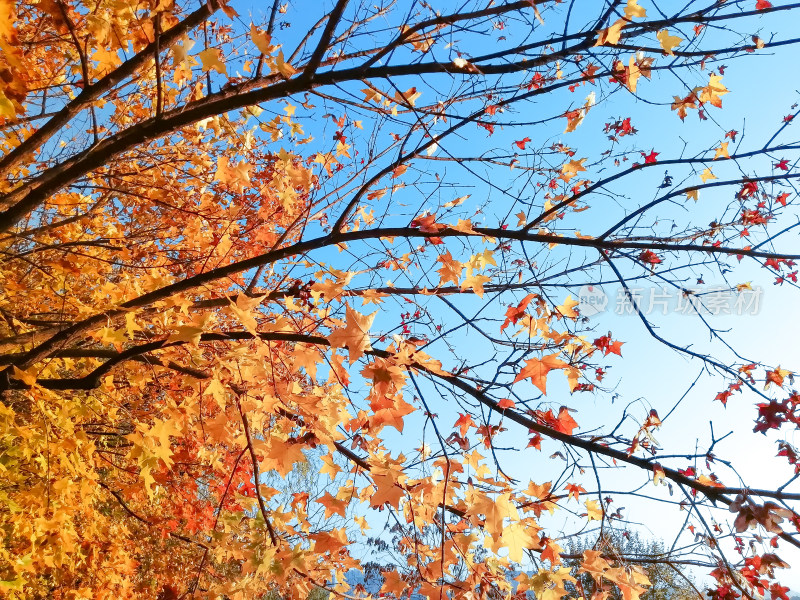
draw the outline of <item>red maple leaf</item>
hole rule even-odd
[[[732,391],[728,390],[727,391],[719,392],[714,399],[720,401],[725,407],[729,398],[732,394]]]
[[[776,599],[785,600],[789,600],[789,599],[786,593],[790,591],[788,587],[784,587],[776,582],[771,585],[769,589],[771,596],[771,600],[778,600]]]
[[[745,180],[743,184],[743,188],[739,191],[738,196],[740,198],[747,198],[757,193],[758,189],[758,182]]]
[[[653,265],[661,263],[662,261],[655,253],[650,250],[643,250],[638,257],[640,261],[649,264]]]
[[[502,409],[506,409],[511,408],[512,410],[515,406],[515,402],[509,399],[505,398],[500,400],[497,404],[498,407]]]
[[[559,414],[553,426],[554,430],[564,433],[568,435],[572,435],[572,431],[578,426],[577,422],[572,418],[567,407],[562,406],[560,409]]]
[[[505,321],[499,330],[503,331],[509,324],[516,324],[520,318],[522,318],[525,314],[526,308],[535,297],[535,294],[529,294],[516,306],[511,306],[507,308]]]
[[[769,403],[760,403],[757,405],[759,414],[758,419],[754,428],[754,432],[760,432],[764,433],[771,429],[778,429],[787,421],[788,401],[779,402],[772,399]]]
[[[788,159],[782,159],[774,165],[773,166],[774,169],[778,169],[782,170],[787,171],[789,170]]]
[[[465,436],[469,428],[476,426],[470,415],[464,414],[459,413],[459,417],[453,426],[459,428],[461,433],[461,437]]]
[[[653,150],[648,154],[643,153],[645,152],[641,152],[641,154],[645,159],[645,164],[647,164],[656,163],[657,161],[656,156],[660,153],[658,153]]]
[[[756,10],[762,10],[767,9],[772,7],[772,3],[767,0],[757,0],[756,5]]]
[[[512,142],[515,144],[519,147],[520,150],[525,150],[526,143],[531,142],[531,138],[527,137],[524,138],[524,139]]]
[[[783,206],[785,207],[787,202],[787,200],[790,194],[788,192],[784,192],[779,195],[775,198],[775,201],[779,203]]]
[[[624,342],[616,341],[612,341],[610,334],[608,334],[593,341],[593,345],[602,351],[607,356],[610,352],[621,356],[621,346]]]

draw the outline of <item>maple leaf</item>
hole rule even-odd
[[[647,264],[654,265],[659,264],[663,261],[655,253],[649,250],[643,250],[639,255],[639,260]]]
[[[455,423],[453,427],[458,427],[460,431],[462,437],[464,437],[470,427],[476,427],[474,422],[469,414],[463,414],[459,413],[459,417]]]
[[[473,267],[469,266],[465,277],[460,285],[460,289],[463,290],[472,289],[479,297],[483,297],[484,291],[483,285],[491,281],[491,277],[479,274],[473,271]]]
[[[314,501],[325,506],[325,518],[327,519],[331,518],[335,513],[342,517],[346,517],[346,511],[349,503],[345,500],[338,499],[326,491],[322,497],[315,500]]]
[[[413,87],[402,93],[398,91],[395,92],[394,99],[398,104],[404,104],[408,105],[412,107],[415,106],[416,100],[421,96],[421,92],[417,91],[416,87]]]
[[[552,370],[563,369],[569,365],[558,358],[558,352],[544,357],[541,359],[534,358],[526,361],[526,365],[519,372],[513,382],[515,383],[527,378],[531,378],[531,383],[537,387],[544,394],[546,394],[546,382],[548,373]]]
[[[577,423],[570,414],[570,409],[562,406],[559,411],[558,417],[557,417],[553,426],[554,429],[560,432],[568,435],[572,435],[572,431],[579,425]]]
[[[633,567],[629,569],[618,567],[607,570],[603,577],[616,584],[622,594],[623,600],[638,600],[641,594],[647,592],[646,586],[651,584],[648,578],[638,567]]]
[[[652,150],[649,154],[641,153],[642,155],[645,159],[645,164],[650,164],[658,162],[656,158],[659,153],[656,152]]]
[[[586,159],[575,160],[573,159],[562,165],[561,172],[561,178],[567,182],[577,175],[578,172],[586,171],[586,168],[582,166]]]
[[[518,563],[522,562],[523,552],[531,547],[534,539],[532,533],[532,529],[529,523],[517,522],[513,522],[502,529],[502,534],[500,537],[500,542],[502,546],[508,548],[508,556],[510,560]]]
[[[721,96],[728,93],[727,89],[721,82],[722,76],[711,73],[709,80],[709,84],[701,89],[698,98],[701,103],[708,103],[720,109],[722,105]]]
[[[411,227],[420,229],[420,231],[428,233],[437,233],[446,227],[446,226],[436,222],[436,217],[433,213],[421,216],[415,217],[410,224]]]
[[[670,35],[668,29],[661,29],[656,36],[665,54],[674,56],[673,49],[678,46],[683,39],[677,36]]]
[[[628,22],[624,19],[619,19],[609,27],[598,31],[598,37],[595,46],[610,45],[616,45],[619,41],[622,29]]]
[[[338,473],[342,471],[341,467],[333,461],[333,457],[329,454],[325,454],[319,457],[323,464],[323,466],[319,471],[321,475],[328,475],[331,481],[335,480]]]
[[[214,70],[223,75],[227,75],[227,70],[225,64],[220,61],[220,51],[215,48],[208,48],[197,55],[201,60],[204,71]]]
[[[526,296],[517,306],[509,306],[506,312],[506,318],[500,329],[501,332],[510,324],[516,324],[525,314],[527,308],[531,301],[537,297],[535,294],[531,293]]]
[[[783,159],[773,165],[773,168],[785,171],[789,171],[789,163],[788,159]]]
[[[454,285],[459,285],[463,264],[453,258],[449,251],[436,258],[443,265],[436,271],[441,276],[438,285],[442,286],[451,281]]]
[[[333,331],[327,338],[333,348],[346,347],[349,353],[349,360],[351,364],[363,356],[365,351],[372,349],[369,337],[369,330],[378,311],[373,312],[369,315],[364,315],[356,311],[346,304],[346,327]]]
[[[710,180],[717,179],[717,178],[708,167],[701,173],[700,177],[704,184],[705,183]]]
[[[276,57],[274,62],[276,71],[281,74],[284,78],[288,79],[292,77],[297,71],[289,64],[285,62],[284,56],[282,51],[279,51]]]
[[[392,172],[391,179],[394,179],[399,177],[405,173],[408,167],[406,164],[402,164],[395,167]]]
[[[571,295],[568,295],[563,304],[556,306],[556,310],[561,316],[569,318],[576,318],[579,316],[578,312],[573,309],[581,303],[577,300],[573,299]]]
[[[587,500],[585,504],[587,511],[587,515],[588,520],[602,520],[603,516],[603,510],[599,503],[595,500]]]
[[[265,55],[272,55],[277,48],[276,46],[271,45],[271,36],[257,28],[254,24],[251,24],[250,35],[253,42],[261,53]]]
[[[585,550],[583,553],[583,560],[579,572],[584,572],[588,574],[599,583],[604,575],[612,566],[609,562],[602,557],[602,552],[598,550]]]
[[[767,371],[766,376],[766,382],[765,389],[768,389],[771,384],[773,383],[780,387],[783,387],[783,382],[787,377],[791,378],[793,375],[791,371],[785,369],[781,369],[779,365],[777,368],[771,371]]]
[[[594,340],[593,345],[602,351],[606,356],[611,353],[621,356],[621,346],[624,342],[616,341],[612,341],[610,333],[609,334]]]
[[[574,132],[583,121],[590,108],[595,104],[596,97],[594,92],[591,92],[586,98],[583,107],[579,108],[579,109],[567,111],[564,115],[567,119],[568,123],[564,133]]]
[[[581,486],[577,484],[568,484],[564,487],[568,492],[568,497],[573,498],[577,501],[579,498],[581,492],[586,492],[586,490]]]
[[[674,100],[671,106],[671,110],[675,110],[681,120],[684,120],[688,113],[688,109],[691,108],[697,109],[698,105],[697,104],[698,100],[695,94],[693,93],[682,98],[679,96],[674,96]]]
[[[770,8],[773,6],[768,0],[757,0],[756,5],[756,10],[762,10]]]
[[[512,523],[520,520],[519,513],[510,498],[510,494],[501,494],[494,499],[489,496],[481,493],[476,495],[471,507],[473,513],[485,515],[485,527],[488,533],[497,539],[501,538],[504,520],[509,519]]]
[[[370,505],[374,507],[382,506],[388,504],[398,510],[400,501],[404,497],[406,492],[398,483],[396,478],[391,474],[384,475],[374,474],[372,478],[376,488],[375,492],[370,498]]]
[[[392,426],[402,434],[404,427],[404,417],[414,412],[415,408],[398,396],[394,397],[384,396],[384,402],[370,404],[373,411],[376,432],[385,426]]]
[[[628,66],[624,65],[621,61],[616,61],[614,65],[614,73],[610,80],[618,82],[625,86],[630,91],[635,93],[637,89],[638,80],[645,72],[640,69],[640,65],[635,56],[631,56],[628,61]]]
[[[728,142],[725,142],[720,144],[720,145],[715,151],[715,155],[713,160],[720,158],[730,158],[728,151]]]
[[[638,4],[638,0],[628,0],[624,9],[624,14],[626,19],[633,19],[634,17],[645,18],[646,16],[646,9]]]
[[[525,150],[525,147],[526,143],[531,142],[531,138],[527,137],[524,138],[524,139],[513,142],[520,150]]]

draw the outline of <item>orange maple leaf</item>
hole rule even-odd
[[[322,497],[315,500],[316,503],[322,504],[325,508],[325,519],[331,518],[334,514],[338,514],[345,518],[348,502],[344,500],[340,500],[333,496],[327,491]]]
[[[547,375],[551,370],[560,369],[564,369],[570,365],[558,358],[558,353],[550,355],[546,356],[541,359],[534,358],[527,361],[525,366],[518,374],[513,383],[520,381],[526,378],[530,378],[532,383],[546,395],[546,383]]]
[[[587,492],[581,485],[577,484],[570,484],[565,485],[565,488],[568,492],[568,497],[573,498],[573,497],[578,501],[581,492]]]

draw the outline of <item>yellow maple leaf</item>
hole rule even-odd
[[[377,311],[369,315],[364,315],[356,311],[346,304],[346,327],[333,331],[327,338],[333,348],[346,347],[349,353],[349,360],[351,364],[363,356],[365,351],[372,349],[368,333]]]
[[[556,306],[558,313],[564,317],[573,318],[577,318],[579,315],[579,313],[573,309],[579,305],[579,301],[572,298],[571,294],[568,295],[563,304]]]
[[[715,155],[713,160],[720,158],[730,158],[728,151],[728,146],[729,142],[723,142],[715,151]]]
[[[616,584],[622,594],[623,600],[638,600],[641,594],[647,591],[645,585],[651,585],[648,578],[636,565],[628,568],[620,567],[609,569],[604,575],[604,577]]]
[[[290,64],[285,62],[284,56],[281,50],[275,58],[275,66],[277,71],[287,79],[291,78],[297,71]]]
[[[191,325],[186,325],[184,326],[178,326],[175,333],[171,334],[167,340],[171,342],[175,341],[178,342],[188,342],[193,345],[198,346],[204,328]]]
[[[594,46],[609,45],[616,45],[619,41],[622,29],[628,22],[624,19],[619,19],[609,27],[598,31],[598,38]]]
[[[625,18],[630,19],[637,17],[643,18],[646,17],[646,9],[638,4],[638,0],[628,0],[626,6],[624,10]]]
[[[587,509],[587,516],[588,520],[602,520],[603,511],[597,500],[588,500],[584,503]]]
[[[722,76],[711,73],[709,80],[709,84],[703,88],[700,88],[700,92],[698,98],[700,102],[708,103],[720,109],[722,105],[721,96],[729,92],[725,86],[721,82]]]
[[[580,172],[587,171],[583,164],[586,160],[585,158],[578,160],[573,159],[562,165],[560,178],[567,182],[574,177]]]
[[[197,55],[200,59],[202,63],[202,67],[203,71],[207,71],[214,70],[223,75],[227,75],[226,65],[220,61],[220,51],[215,48],[208,48]]]
[[[701,174],[700,176],[701,180],[705,183],[709,180],[717,179],[717,177],[711,172],[710,168],[706,168]]]
[[[364,93],[365,97],[364,101],[367,102],[373,101],[379,104],[384,95],[382,92],[374,88],[365,88],[360,91]]]
[[[271,45],[271,36],[257,28],[254,24],[251,24],[250,34],[252,40],[260,52],[265,55],[270,55],[277,49],[276,46]]]
[[[508,548],[508,558],[513,561],[518,563],[522,561],[523,551],[533,546],[534,539],[532,535],[532,530],[528,523],[518,522],[514,522],[503,528],[500,538],[500,542],[501,546]]]
[[[676,36],[672,36],[667,29],[661,29],[656,36],[665,54],[674,56],[673,49],[679,45],[683,38]]]
[[[460,287],[462,291],[464,290],[471,289],[480,297],[482,297],[484,293],[483,285],[491,280],[491,278],[487,276],[475,273],[472,267],[468,265],[465,279],[462,281]]]
[[[504,519],[508,518],[512,523],[520,520],[519,514],[508,493],[502,494],[495,498],[489,496],[481,493],[476,495],[471,507],[471,512],[485,515],[485,527],[487,532],[497,539],[501,537],[504,525]]]

